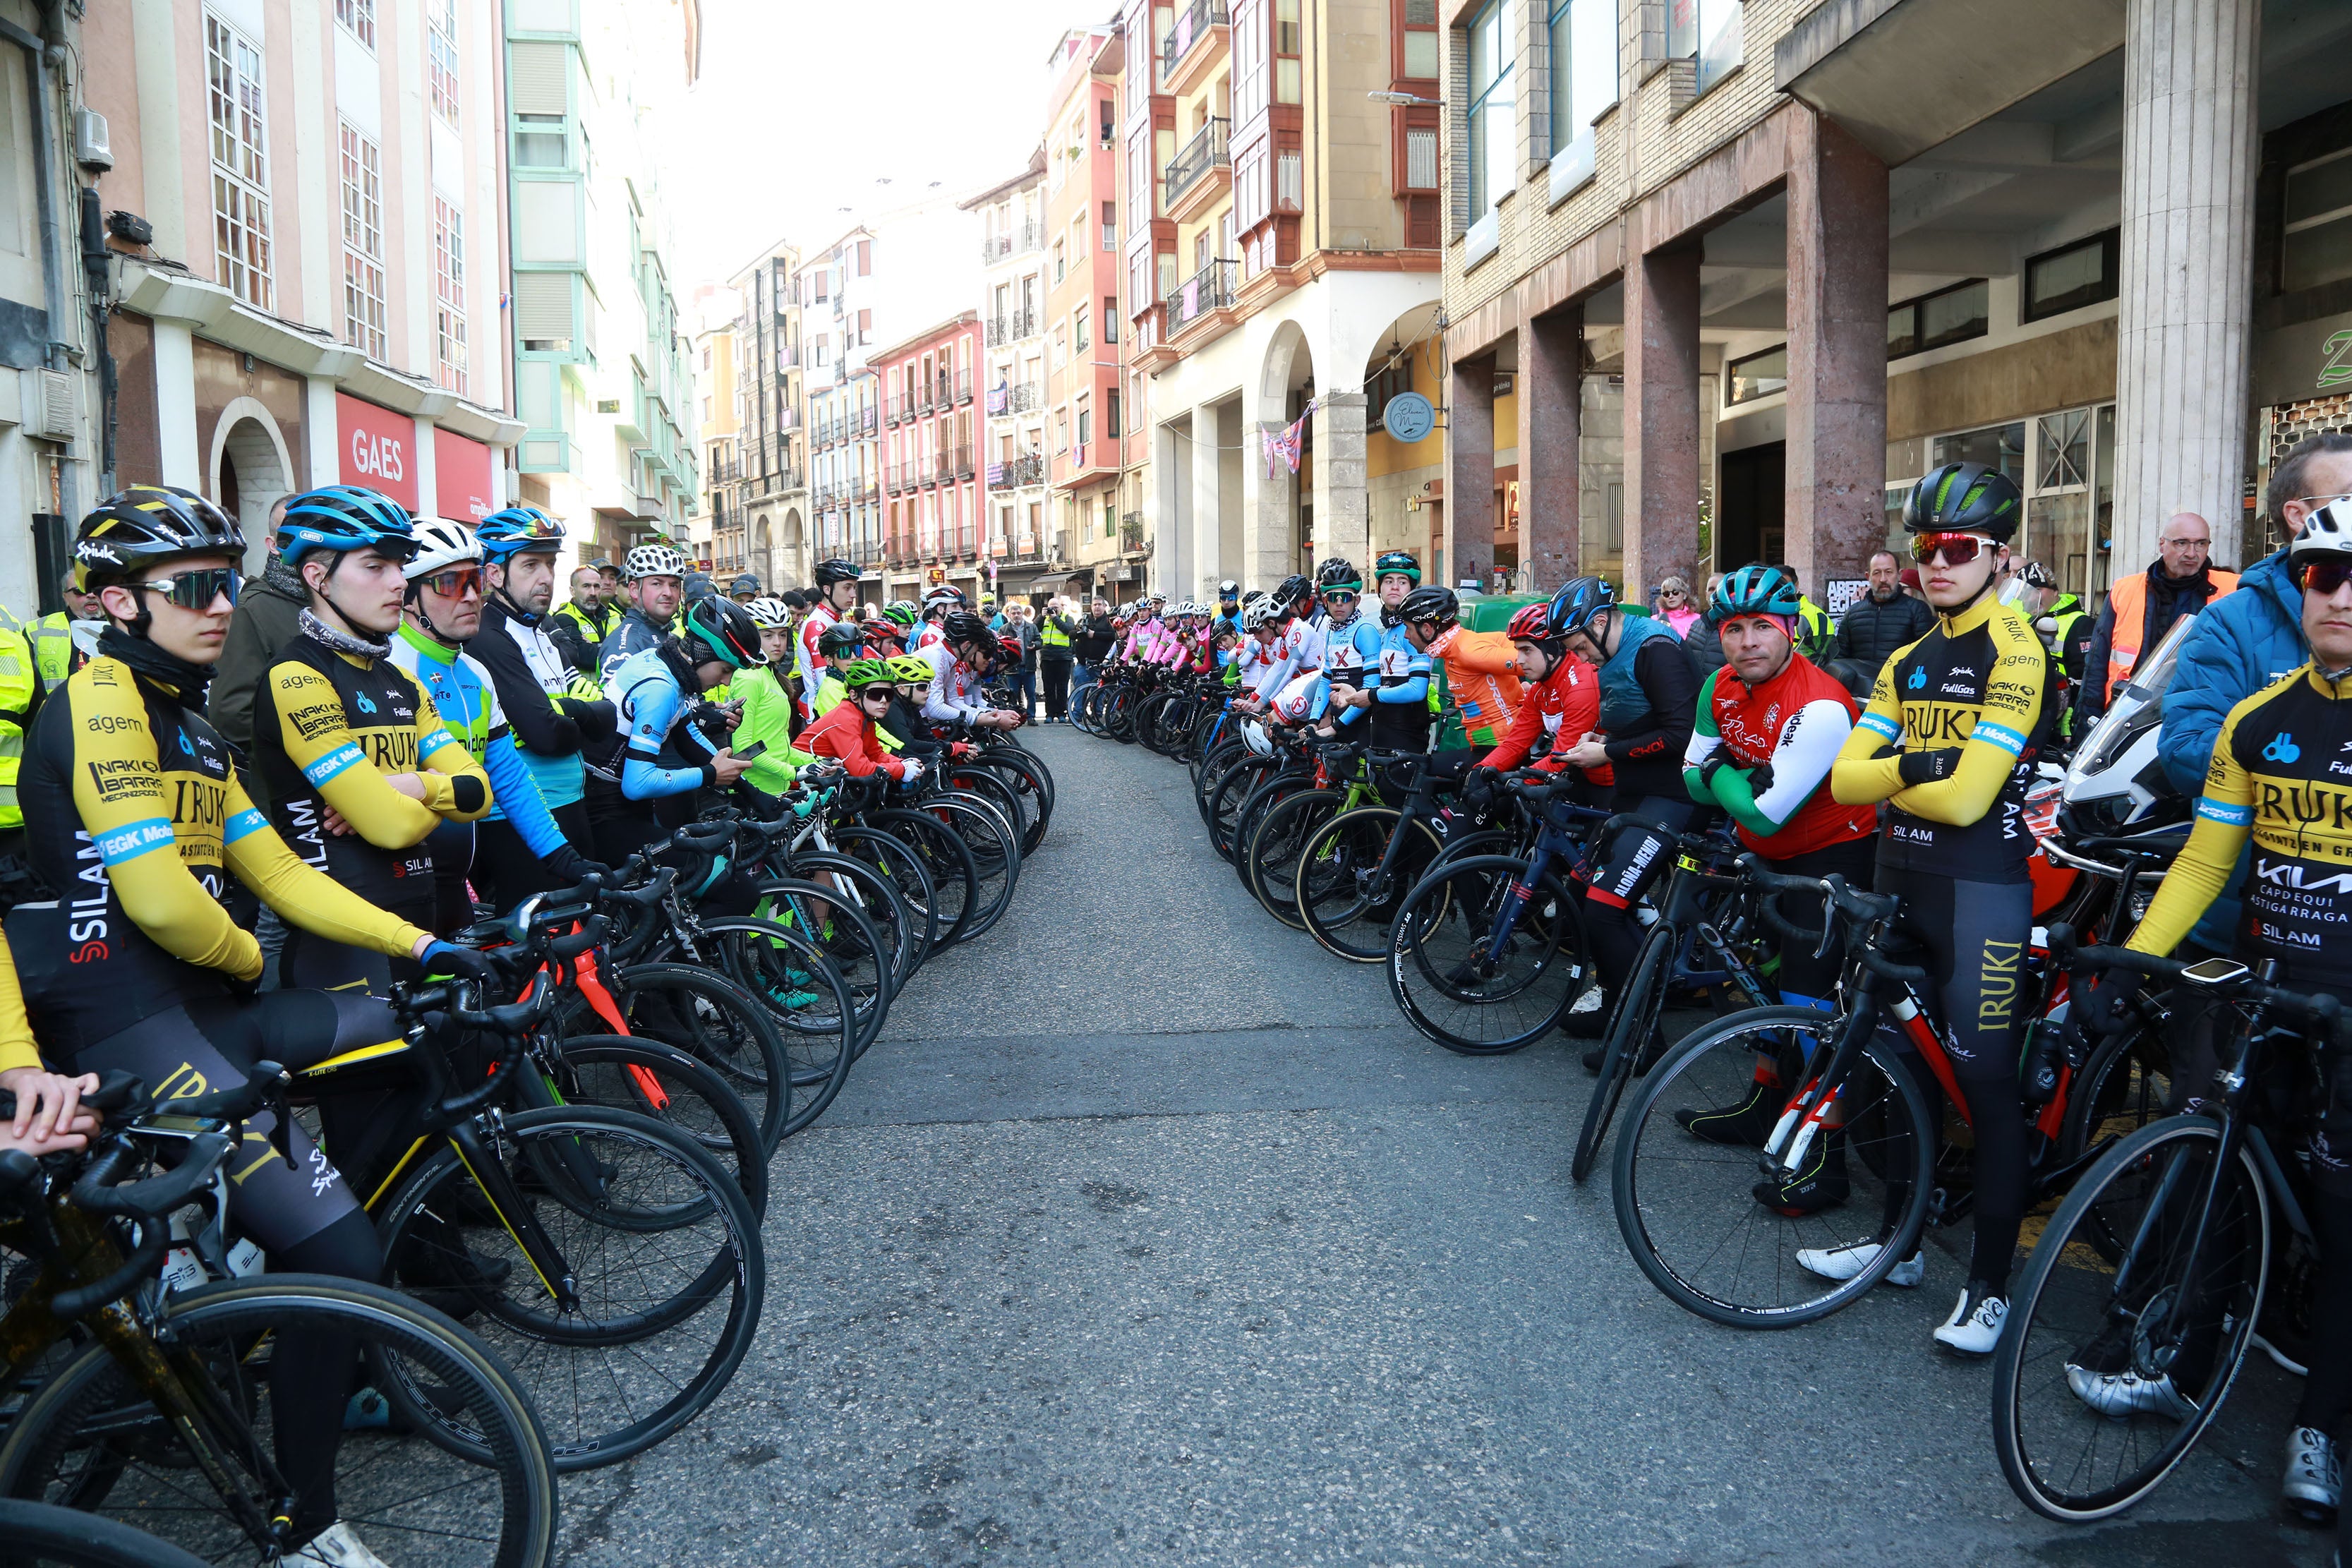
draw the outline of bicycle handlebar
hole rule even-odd
[[[2232,974],[2206,978],[2189,973],[2202,964],[2105,945],[2077,945],[2072,926],[2063,922],[2048,927],[2047,938],[2053,960],[2078,974],[2095,969],[2123,968],[2161,980],[2187,980],[2233,998],[2298,1014],[2331,1030],[2343,1010],[2337,998],[2328,994],[2307,994],[2267,984],[2241,964]]]
[[[119,1268],[91,1284],[57,1293],[48,1306],[53,1316],[62,1321],[77,1318],[121,1296],[157,1268],[170,1242],[170,1229],[163,1218],[211,1182],[234,1145],[227,1135],[210,1131],[194,1139],[182,1163],[170,1173],[119,1188],[112,1184],[136,1153],[127,1139],[114,1139],[86,1168],[71,1191],[71,1202],[88,1212],[135,1220],[139,1239]]]
[[[1751,853],[1739,856],[1738,863],[1752,883],[1769,894],[1806,893],[1822,896],[1826,912],[1862,925],[1892,922],[1900,910],[1898,897],[1856,892],[1837,874],[1817,879],[1766,871],[1760,858]],[[1925,985],[1929,980],[1925,967],[1896,963],[1865,942],[1858,945],[1854,958],[1867,970],[1893,983]],[[1824,927],[1817,931],[1799,927],[1780,917],[1770,897],[1760,904],[1765,918],[1775,929],[1800,941],[1818,942],[1816,956],[1826,956],[1834,932],[1834,919],[1825,919]]]

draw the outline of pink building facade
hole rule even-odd
[[[988,526],[978,459],[985,414],[976,397],[984,342],[978,310],[969,310],[874,355],[868,363],[881,377],[883,499],[886,549],[884,598],[918,598],[923,587],[952,582],[976,599],[993,591],[993,551],[1003,543]]]

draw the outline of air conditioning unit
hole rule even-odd
[[[75,438],[76,377],[69,373],[34,369],[20,372],[21,432],[27,437],[68,443]]]

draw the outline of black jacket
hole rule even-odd
[[[494,601],[484,605],[479,631],[465,647],[490,674],[499,701],[519,744],[541,756],[556,757],[579,752],[586,743],[611,739],[617,724],[614,706],[609,700],[588,700],[561,693],[551,696],[529,663],[504,605]],[[553,617],[542,616],[538,626],[553,639]]]
[[[1110,617],[1107,615],[1095,615],[1087,619],[1076,642],[1076,658],[1090,665],[1098,664],[1108,658],[1115,638]]]
[[[282,648],[298,634],[299,612],[308,605],[308,595],[295,573],[280,562],[271,561],[261,577],[247,584],[239,596],[211,684],[205,717],[221,736],[248,758],[253,748],[253,713],[258,685]],[[269,806],[257,768],[247,768],[243,775],[257,807],[266,813]]]
[[[1895,651],[1927,636],[1936,624],[1935,613],[1930,605],[1898,590],[1891,600],[1883,603],[1867,594],[1850,606],[1840,622],[1832,646],[1831,658],[1852,660],[1865,667],[1874,678]]]

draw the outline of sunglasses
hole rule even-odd
[[[1324,602],[1328,605],[1350,605],[1358,602],[1360,596],[1357,593],[1339,591],[1327,591],[1323,595]]]
[[[469,590],[478,593],[482,589],[483,573],[480,567],[453,568],[417,579],[437,595],[448,598],[460,598]]]
[[[1910,552],[1915,562],[1923,565],[1932,563],[1940,552],[1946,566],[1961,566],[1973,563],[1984,550],[1990,547],[1990,542],[1972,534],[1962,532],[1931,532],[1915,535],[1910,542]]]
[[[216,598],[225,595],[233,607],[238,600],[244,574],[235,567],[216,567],[184,572],[172,578],[126,584],[161,594],[179,607],[200,612],[208,609]]]
[[[2318,594],[2324,597],[2333,595],[2352,580],[2352,557],[2320,557],[2312,561],[2303,569],[2302,586],[2305,592]]]
[[[861,700],[888,700],[892,695],[891,689],[887,686],[874,686],[861,689],[857,695]]]

